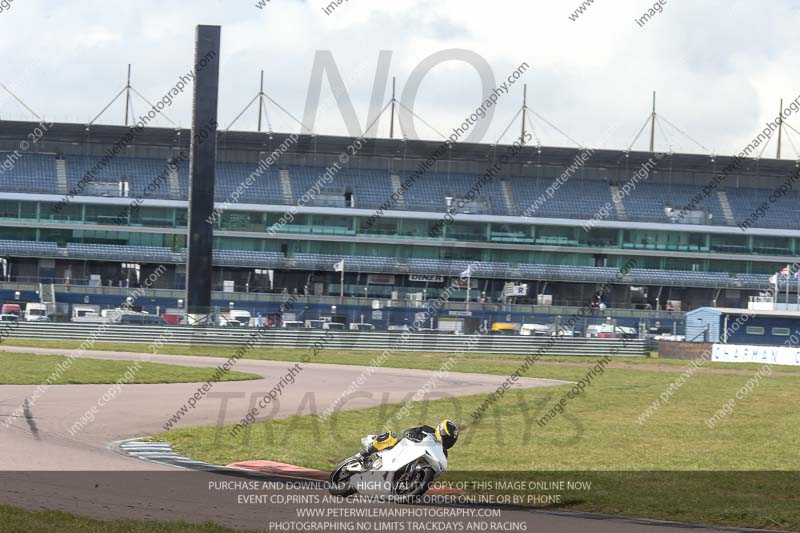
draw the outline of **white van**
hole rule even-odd
[[[40,303],[29,303],[25,306],[24,319],[25,321],[38,322],[48,322],[52,320],[47,315],[47,305]]]
[[[245,310],[239,310],[233,309],[228,312],[227,315],[232,320],[238,321],[240,325],[245,327],[250,326],[252,319],[250,312]]]
[[[366,331],[368,332],[375,331],[375,327],[373,324],[365,323],[351,323],[348,328],[352,331]]]
[[[100,305],[82,304],[73,304],[72,309],[71,322],[92,323],[101,323],[106,322],[106,319],[101,316],[100,311]]]
[[[549,334],[550,328],[549,326],[540,324],[522,324],[519,335],[524,336],[546,336]]]

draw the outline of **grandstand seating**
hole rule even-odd
[[[353,192],[353,206],[357,208],[361,207],[374,208],[386,201],[392,193],[391,182],[388,172],[381,172],[369,170],[343,170],[334,177],[330,183],[320,183],[322,191],[340,195],[342,200],[340,205],[344,207],[344,192]],[[324,174],[326,169],[313,167],[293,166],[288,169],[291,178],[293,198],[294,202],[298,202],[305,193],[313,188]],[[312,201],[306,205],[323,205],[322,201]]]
[[[277,252],[264,252],[250,251],[228,250],[213,250],[213,263],[217,265],[224,266],[259,267],[259,268],[270,267],[274,267],[284,262],[284,256]],[[186,253],[185,249],[181,251],[181,261],[185,261]]]
[[[256,169],[256,165],[243,163],[218,163],[215,193],[217,201],[225,201],[232,197],[233,192],[242,185],[245,192],[240,193],[241,201],[251,203],[279,204],[283,203],[278,171],[274,169],[267,169],[256,177],[252,185],[247,186],[247,179]],[[181,166],[182,174],[185,170],[186,190],[188,190],[188,168],[185,164]]]
[[[767,202],[769,207],[764,211],[764,215],[757,214],[758,219],[751,225],[755,227],[800,228],[800,211],[796,208],[800,203],[800,193],[790,191],[785,197],[781,197],[778,201],[771,203],[767,199],[771,191],[756,189],[740,188],[742,189],[726,189],[728,199],[739,225],[749,218],[762,203]]]
[[[167,161],[158,159],[120,157],[110,158],[106,161],[94,156],[65,156],[65,163],[68,189],[74,188],[90,170],[96,169],[92,182],[101,182],[116,183],[125,178],[129,184],[129,194],[133,196],[140,193],[161,174],[166,171]],[[169,194],[168,179],[153,196],[163,198],[178,197],[177,193],[173,195]]]
[[[155,247],[127,245],[88,244],[82,243],[67,243],[66,250],[68,256],[73,258],[104,260],[119,261],[134,261],[139,262],[143,261],[156,262],[177,262],[179,255],[173,253],[170,249],[163,247]]]
[[[407,209],[443,212],[447,206],[445,198],[449,197],[453,198],[453,206],[473,188],[482,179],[481,175],[450,174],[431,172],[419,177],[404,195],[404,202]],[[475,200],[465,207],[462,211],[467,212],[487,212],[495,214],[509,214],[510,209],[503,197],[498,178],[491,182],[482,184],[478,195]],[[488,209],[483,209],[484,204],[488,205]]]
[[[617,279],[618,269],[610,267],[568,266],[541,264],[513,264],[498,262],[481,262],[472,268],[472,277],[485,278],[592,283],[619,282],[633,284],[709,288],[763,289],[770,286],[769,274],[732,274],[717,272],[700,272],[633,268],[621,280]],[[464,272],[470,263],[461,260],[417,259],[401,259],[382,257],[300,253],[288,258],[278,252],[214,250],[213,263],[218,266],[332,271],[335,263],[344,259],[346,271],[354,272],[437,275],[455,277]],[[75,243],[68,243],[64,249],[51,242],[0,240],[0,256],[39,257],[56,257],[74,259],[163,263],[185,263],[186,249],[176,252],[164,247],[133,246]]]
[[[477,200],[467,208],[466,212],[519,215],[527,211],[531,216],[540,217],[590,219],[602,206],[609,206],[609,219],[622,219],[613,204],[610,185],[604,180],[571,179],[562,184],[553,196],[542,196],[557,176],[541,177],[506,177],[511,197],[505,195],[499,178],[483,186]],[[357,208],[373,209],[379,207],[392,196],[392,183],[389,171],[342,169],[308,205],[345,206],[345,193],[352,193],[352,205]],[[671,222],[665,211],[666,207],[681,209],[699,192],[695,186],[640,182],[633,193],[624,197],[625,218],[630,221]],[[392,203],[392,209],[444,212],[446,208],[445,197],[460,198],[480,179],[479,175],[431,172],[421,176],[405,194],[401,203]],[[55,154],[23,153],[11,168],[0,173],[0,191],[43,193],[58,191]],[[125,177],[129,183],[129,196],[140,194],[167,166],[166,160],[151,158],[136,158],[119,156],[100,167],[93,181],[114,183]],[[800,213],[795,208],[800,200],[800,192],[791,192],[778,201],[770,204],[770,208],[751,225],[756,227],[779,228],[800,228]],[[285,204],[290,198],[282,188],[278,168],[272,168],[263,172],[253,185],[246,188],[239,201],[252,203]],[[726,188],[726,192],[735,223],[740,223],[749,218],[755,209],[767,199],[771,189]],[[249,163],[218,162],[216,201],[224,202],[257,167]],[[325,169],[320,167],[291,166],[287,169],[290,180],[292,203],[297,203],[306,191],[310,191]],[[177,182],[169,180],[150,194],[151,198],[174,199],[185,198],[189,179],[189,161],[183,161],[179,167]],[[69,156],[64,157],[68,190],[74,188],[86,173],[100,161],[96,156]],[[708,223],[716,225],[730,224],[718,194],[712,194],[697,203],[697,209],[711,214]],[[93,194],[88,189],[81,194]]]
[[[603,207],[609,205],[611,214],[608,218],[613,220],[617,218],[616,211],[613,205],[610,189],[605,182],[572,179],[562,183],[552,197],[545,195],[546,190],[557,176],[550,178],[530,178],[516,177],[507,179],[511,186],[518,205],[518,212],[523,214],[527,211],[530,216],[564,218],[571,218],[590,219]]]
[[[649,182],[640,182],[636,188],[636,192],[625,197],[623,201],[627,214],[631,220],[665,222],[669,220],[665,213],[665,208],[669,207],[678,210],[687,205],[699,191],[695,186],[661,184]],[[707,198],[703,198],[693,207],[697,210],[703,210],[712,215],[710,223],[715,224],[725,224],[725,217],[722,207],[716,194],[710,194]]]
[[[18,158],[7,152],[0,152],[0,161],[5,161],[9,157],[13,158],[9,160],[13,167],[6,170],[0,170],[0,191],[40,193],[51,193],[57,189],[56,168],[56,159],[54,154],[21,153]]]
[[[58,257],[60,254],[56,242],[9,240],[0,240],[0,254],[4,254],[21,257]]]

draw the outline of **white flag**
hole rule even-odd
[[[340,262],[335,263],[333,267],[335,272],[340,272],[344,270],[344,260],[338,261]]]
[[[773,274],[769,279],[770,283],[777,286],[778,280],[777,274]]]
[[[460,274],[461,279],[471,277],[471,265],[469,265],[467,269]]]

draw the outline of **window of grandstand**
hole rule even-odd
[[[334,188],[321,188],[320,192],[315,196],[313,196],[307,204],[320,207],[353,207],[353,201],[354,199],[352,193],[347,193],[341,190]]]
[[[791,330],[790,328],[778,327],[773,327],[771,331],[772,331],[772,335],[777,336],[787,336],[787,337],[791,334]]]
[[[117,182],[91,181],[87,182],[86,187],[85,195],[111,197],[128,197],[129,193],[129,185],[127,179],[122,179]]]
[[[670,207],[665,207],[664,211],[668,219],[673,223],[692,224],[700,225],[713,223],[713,214],[703,210],[688,210],[684,212],[682,208]]]
[[[764,335],[765,332],[765,328],[760,326],[747,326],[746,329],[746,333],[750,335]]]

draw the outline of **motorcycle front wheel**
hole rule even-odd
[[[399,502],[402,503],[410,501],[426,492],[435,475],[433,468],[427,467],[416,468],[412,466],[405,471],[397,480],[393,488],[393,492]]]
[[[353,473],[347,470],[347,467],[356,464],[361,467],[360,461],[352,456],[341,463],[331,474],[329,478],[329,485],[328,490],[331,495],[344,497],[357,493],[356,489],[348,482]]]

